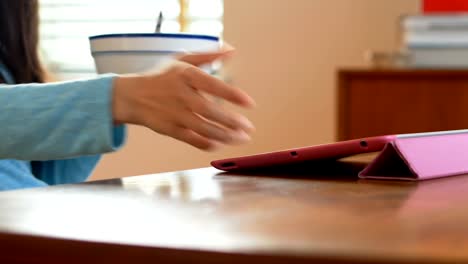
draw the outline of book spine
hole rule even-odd
[[[450,30],[468,30],[468,15],[459,16],[455,15],[456,16],[404,16],[401,21],[402,25],[401,25],[404,30],[437,30],[441,31]]]

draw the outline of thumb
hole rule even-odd
[[[202,66],[200,65],[211,63],[217,60],[226,60],[230,58],[233,54],[235,50],[222,50],[220,51],[201,53],[185,54],[179,57],[178,60],[184,62],[191,64],[195,66]]]

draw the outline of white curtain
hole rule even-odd
[[[58,74],[75,76],[80,75],[85,76],[94,74],[94,67],[92,58],[89,51],[88,37],[93,35],[113,33],[149,33],[154,32],[157,18],[161,10],[165,18],[161,32],[168,33],[180,32],[179,16],[181,15],[181,3],[185,1],[175,0],[40,0],[41,34],[41,52],[49,69]],[[222,21],[223,13],[223,0],[187,0],[187,11],[184,19],[187,23],[187,32],[221,36],[223,29]]]

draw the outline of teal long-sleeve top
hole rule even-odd
[[[125,126],[113,126],[112,111],[112,84],[114,77],[110,75],[98,77],[94,79],[56,83],[40,84],[15,84],[13,77],[5,66],[0,63],[0,75],[7,84],[0,84],[0,190],[7,190],[36,187],[60,184],[83,182],[90,176],[100,158],[100,154],[114,151],[122,146],[125,140]]]

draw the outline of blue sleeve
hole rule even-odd
[[[112,116],[112,90],[113,76],[102,76],[95,79],[57,83],[37,84],[0,85],[0,159],[35,160],[45,160],[68,159],[81,156],[89,156],[114,151],[124,143],[125,137],[125,126],[114,127]]]
[[[95,155],[91,156],[85,156],[77,158],[58,160],[31,162],[32,172],[36,178],[50,185],[65,184],[77,183],[86,181],[93,171],[101,158],[101,155]]]

